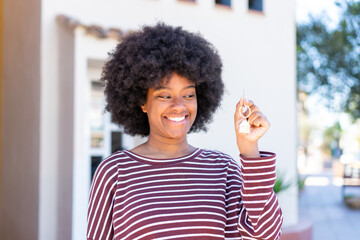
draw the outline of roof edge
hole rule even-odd
[[[129,32],[125,32],[118,28],[105,28],[99,25],[88,25],[84,24],[77,20],[71,17],[61,14],[56,16],[56,21],[62,26],[68,30],[72,32],[74,32],[76,28],[82,27],[81,28],[85,29],[86,33],[94,37],[101,39],[105,39],[109,38],[118,40],[122,40]]]

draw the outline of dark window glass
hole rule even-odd
[[[231,0],[215,0],[216,5],[217,4],[220,4],[228,6],[231,6]]]
[[[122,141],[122,133],[113,131],[112,133],[111,131],[111,153],[113,153],[120,150],[123,150]],[[103,158],[103,156],[98,155],[95,155],[91,156],[91,181],[93,177],[96,170]]]
[[[261,0],[250,0],[248,1],[249,5],[249,9],[252,10],[263,11],[263,1]]]
[[[113,153],[120,150],[123,150],[122,141],[122,133],[120,132],[111,132],[111,153]]]
[[[92,179],[94,174],[101,161],[103,157],[101,156],[92,156],[91,159],[91,181]]]

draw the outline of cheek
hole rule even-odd
[[[147,110],[148,118],[154,117],[155,118],[156,118],[162,115],[162,114],[165,110],[166,108],[167,107],[160,103],[156,103],[158,104],[153,104],[150,106],[148,106]]]
[[[197,101],[193,101],[195,102],[191,105],[192,112],[193,110],[194,118],[195,118],[197,114],[197,108],[198,104],[197,106]]]

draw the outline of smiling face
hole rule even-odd
[[[148,89],[146,103],[141,107],[144,112],[147,113],[150,127],[150,133],[149,138],[156,137],[171,139],[183,140],[187,134],[195,120],[197,112],[197,101],[195,84],[188,79],[173,72],[169,81],[165,78],[160,86]]]

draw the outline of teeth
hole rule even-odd
[[[177,122],[183,121],[185,118],[185,116],[181,117],[168,117],[169,120]]]

